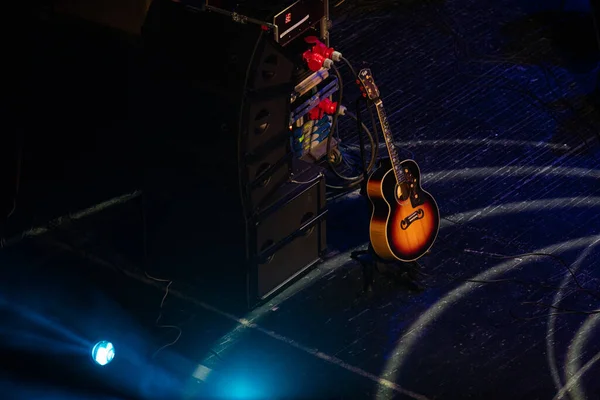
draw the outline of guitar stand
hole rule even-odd
[[[375,272],[391,277],[397,284],[406,288],[411,291],[421,292],[426,287],[419,282],[419,278],[425,275],[421,270],[420,265],[416,262],[410,262],[392,261],[384,260],[377,256],[370,243],[366,250],[360,250],[352,252],[350,257],[361,264],[363,275],[363,293],[368,293],[373,291],[374,278]]]
[[[350,257],[362,265],[363,277],[363,293],[368,293],[373,291],[374,277],[375,271],[392,277],[395,282],[407,288],[412,291],[421,291],[425,288],[419,281],[419,276],[425,275],[421,270],[420,265],[416,262],[387,261],[377,256],[370,242],[368,248],[364,250],[355,251],[351,253]],[[362,123],[360,109],[360,102],[365,101],[369,107],[369,104],[367,100],[360,97],[356,100],[356,115],[357,129],[363,166],[363,180],[360,191],[361,195],[367,198],[366,186],[368,178],[367,166],[365,152],[365,144],[362,132]]]

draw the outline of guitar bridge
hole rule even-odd
[[[402,230],[405,230],[415,221],[423,218],[425,213],[422,209],[418,209],[412,213],[404,219],[402,220],[400,225]]]

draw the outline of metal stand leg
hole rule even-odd
[[[377,256],[372,248],[371,243],[366,250],[355,251],[351,253],[351,258],[360,263],[362,267],[363,275],[363,293],[373,292],[374,279],[375,271],[392,278],[398,284],[412,291],[421,291],[425,288],[419,281],[419,277],[425,274],[420,269],[420,265],[415,262],[411,262],[407,263],[399,261],[391,261],[383,260]]]

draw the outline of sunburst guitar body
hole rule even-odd
[[[367,183],[367,194],[372,206],[372,214],[370,222],[370,241],[374,251],[380,257],[387,260],[413,261],[424,255],[431,247],[435,241],[438,233],[440,220],[438,207],[432,195],[422,189],[420,182],[421,178],[419,167],[413,160],[403,160],[400,164],[407,178],[405,182],[398,183],[394,173],[390,159],[382,161],[380,168],[374,171]]]
[[[372,100],[375,105],[390,158],[382,161],[378,169],[374,171],[367,181],[367,194],[372,206],[372,214],[370,224],[370,243],[376,255],[385,260],[414,261],[427,253],[437,238],[440,222],[439,209],[432,195],[422,189],[420,169],[414,160],[401,161],[398,156],[380,95],[369,69],[362,69],[358,76],[364,96]]]

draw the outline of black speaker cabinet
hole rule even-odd
[[[236,202],[227,193],[217,192],[209,186],[187,182],[185,178],[166,175],[162,182],[157,176],[153,182],[158,186],[144,192],[148,236],[147,249],[150,263],[149,272],[182,282],[186,282],[197,289],[198,296],[228,309],[253,307],[268,298],[307,270],[318,261],[326,246],[326,208],[324,175],[322,169],[295,159],[294,181],[282,185],[264,206],[256,209],[254,217],[247,219],[243,213],[230,207]]]
[[[256,305],[314,264],[325,247],[325,195],[324,176],[318,167],[303,163],[293,164],[289,136],[290,95],[293,89],[295,66],[290,55],[257,25],[236,23],[226,16],[209,12],[192,13],[180,4],[159,0],[151,5],[144,31],[148,71],[147,108],[148,121],[145,127],[146,178],[144,188],[148,233],[147,249],[151,271],[174,280],[185,281],[197,288],[199,296],[210,299],[224,307]],[[290,183],[294,167],[294,181],[308,183]]]
[[[253,224],[253,236],[251,246],[252,253],[255,260],[249,275],[248,301],[250,305],[260,302],[284,286],[317,262],[326,247],[326,192],[324,174],[322,168],[296,160],[294,180],[282,186],[274,196],[277,200],[267,205],[256,218]]]

